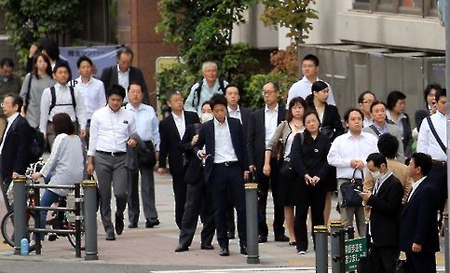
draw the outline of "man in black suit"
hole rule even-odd
[[[406,253],[408,272],[413,272],[420,273],[424,272],[431,273],[436,272],[436,263],[435,254],[439,249],[439,242],[437,222],[437,197],[433,187],[433,184],[427,177],[432,167],[432,160],[429,155],[422,153],[413,153],[407,169],[408,174],[414,181],[413,186],[401,215],[400,234],[400,250]]]
[[[133,53],[131,49],[127,47],[121,47],[117,52],[118,63],[117,66],[112,66],[104,69],[100,78],[103,82],[105,86],[105,90],[110,90],[111,87],[116,84],[120,85],[126,90],[128,90],[129,85],[134,82],[139,84],[142,88],[143,94],[143,103],[149,105],[149,96],[145,80],[142,73],[140,69],[131,65],[133,58]],[[124,102],[128,102],[128,98],[125,98]]]
[[[8,200],[6,196],[6,192],[13,177],[24,174],[29,163],[29,159],[28,157],[31,139],[31,128],[26,119],[21,116],[20,113],[23,104],[23,100],[19,95],[13,94],[7,94],[2,103],[3,112],[7,118],[7,124],[0,145],[1,159],[0,163],[1,167],[2,189],[3,195],[8,211],[11,209]]]
[[[266,219],[266,210],[269,187],[272,191],[274,206],[274,220],[273,225],[275,241],[289,241],[289,238],[285,236],[284,221],[284,208],[282,203],[279,177],[280,159],[279,152],[273,152],[271,160],[271,174],[269,178],[262,173],[263,169],[266,146],[281,121],[285,120],[286,110],[278,104],[279,90],[278,84],[274,82],[269,82],[264,85],[262,94],[265,102],[265,107],[256,111],[251,114],[248,127],[247,144],[249,166],[250,172],[256,172],[256,180],[259,185],[260,193],[258,205],[259,209],[259,242],[263,243],[267,242],[268,230]]]
[[[186,184],[184,181],[183,154],[179,147],[179,144],[185,132],[187,125],[191,124],[200,123],[199,118],[197,114],[193,112],[187,112],[183,110],[183,98],[181,94],[177,92],[168,95],[167,105],[171,108],[171,113],[159,123],[159,131],[161,140],[160,145],[159,164],[158,173],[162,175],[162,174],[166,173],[166,158],[169,157],[170,174],[172,175],[174,196],[175,196],[175,220],[177,225],[181,230],[181,225],[186,199]]]
[[[398,243],[399,237],[399,229],[400,223],[399,218],[401,211],[402,198],[404,193],[403,187],[401,183],[387,167],[387,161],[385,157],[379,153],[371,153],[367,159],[367,166],[369,171],[376,181],[372,192],[368,191],[359,194],[362,198],[365,205],[371,207],[371,212],[370,221],[367,227],[367,237],[368,241],[370,262],[374,272],[381,273],[395,273],[396,261],[399,254],[399,247]]]
[[[238,233],[240,241],[240,253],[246,256],[246,223],[245,200],[244,179],[248,177],[245,142],[242,126],[238,120],[233,118],[227,117],[227,103],[226,99],[223,95],[215,94],[211,100],[211,105],[214,115],[214,119],[203,124],[200,130],[198,140],[194,150],[199,157],[205,159],[205,180],[211,183],[211,188],[215,213],[215,220],[217,232],[217,239],[221,249],[220,256],[229,256],[229,240],[227,234],[226,214],[227,194],[227,189],[229,186],[238,215]]]

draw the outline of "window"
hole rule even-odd
[[[422,17],[433,16],[437,16],[437,7],[436,0],[353,0],[353,8],[359,10],[367,10],[373,12],[385,12],[405,14],[412,14],[417,15]]]

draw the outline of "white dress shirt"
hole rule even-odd
[[[363,132],[358,136],[354,136],[349,132],[337,137],[333,142],[327,157],[328,163],[337,168],[337,178],[350,179],[352,177],[354,170],[350,165],[352,160],[361,160],[365,163],[369,154],[378,152],[377,143],[378,139],[370,133]],[[355,174],[355,178],[361,178],[361,172],[357,171]]]
[[[292,85],[288,93],[288,97],[286,105],[286,108],[288,108],[290,102],[293,98],[298,97],[302,97],[304,100],[308,96],[312,94],[311,89],[313,82],[311,82],[305,77],[307,76],[302,76],[304,77]],[[331,105],[335,105],[335,101],[333,93],[330,85],[327,82],[328,88],[328,94],[327,103]],[[316,81],[320,80],[318,77]]]
[[[112,111],[109,106],[105,106],[94,113],[91,120],[90,131],[90,140],[88,154],[90,156],[95,156],[95,151],[114,152],[126,152],[126,143],[132,134],[136,132],[136,125],[134,116],[131,112],[121,108],[116,112]]]
[[[105,90],[103,82],[99,80],[92,77],[90,79],[87,83],[83,83],[80,75],[80,77],[75,80],[75,88],[79,90],[83,97],[85,103],[86,109],[86,116],[88,120],[92,117],[93,113],[102,107],[106,105],[106,99]]]
[[[181,116],[179,116],[177,115],[172,112],[171,113],[172,115],[177,129],[179,133],[180,136],[180,140],[183,137],[186,129],[185,118],[184,112],[183,111]]]
[[[225,118],[225,121],[221,124],[215,117],[213,121],[214,123],[215,149],[214,163],[220,163],[238,161],[232,142],[227,118]]]
[[[4,132],[3,137],[1,141],[0,150],[0,155],[2,152],[3,148],[5,140],[5,139],[10,128],[12,124],[18,116],[20,114],[18,113],[19,112],[15,113],[11,116],[7,118],[7,126]]]
[[[415,191],[421,183],[425,180],[427,176],[423,176],[422,178],[413,183],[411,192],[410,192],[408,197],[407,202],[409,202],[411,198],[412,198]]]
[[[368,119],[367,117],[364,117],[363,126],[364,128],[369,127],[374,123],[372,118]]]
[[[417,148],[417,152],[421,152],[430,155],[433,159],[443,161],[447,160],[447,156],[441,148],[433,134],[429,126],[428,122],[425,118],[422,122],[420,128],[418,139]],[[430,116],[431,120],[438,135],[445,147],[447,143],[446,119],[445,115],[444,115],[438,111],[436,113]]]
[[[156,113],[152,106],[147,105],[142,103],[140,104],[138,109],[134,108],[129,102],[124,108],[134,114],[136,122],[137,132],[140,138],[144,141],[152,141],[155,146],[155,150],[159,151],[160,140],[159,129],[158,127],[159,121],[156,115]]]
[[[121,86],[126,90],[128,90],[129,84],[129,77],[130,69],[129,69],[125,72],[121,71],[119,67],[119,65],[117,65],[118,77],[118,84]],[[124,98],[124,102],[128,102],[127,95],[127,91],[126,93],[126,97]]]
[[[237,105],[237,109],[236,110],[232,110],[229,106],[227,106],[228,114],[230,117],[235,118],[240,120],[241,124],[242,124],[241,112],[240,109],[239,105]]]
[[[41,133],[47,134],[47,122],[52,121],[55,114],[62,113],[67,113],[70,117],[73,123],[75,122],[77,116],[80,127],[83,131],[86,127],[87,122],[85,104],[83,97],[77,88],[74,89],[74,94],[76,105],[76,115],[75,115],[70,88],[66,85],[64,86],[56,82],[55,86],[56,104],[49,114],[49,110],[51,105],[52,99],[50,88],[46,88],[43,92],[41,100],[40,126],[39,126]]]
[[[278,125],[278,103],[272,112],[265,104],[265,144],[267,147],[267,145],[271,139]]]

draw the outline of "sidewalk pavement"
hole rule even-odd
[[[315,254],[312,247],[312,241],[310,244],[308,254],[301,256],[297,254],[294,246],[289,246],[287,242],[274,242],[273,234],[269,235],[269,242],[259,245],[260,265],[247,265],[245,257],[239,254],[239,245],[237,239],[230,241],[230,257],[220,257],[218,243],[213,239],[214,250],[200,250],[199,234],[201,227],[201,222],[189,251],[180,253],[173,252],[178,244],[179,231],[174,221],[174,203],[171,179],[169,175],[160,176],[155,172],[156,204],[161,224],[153,229],[145,228],[145,220],[142,210],[138,229],[127,229],[128,223],[126,218],[124,233],[116,237],[116,241],[105,241],[106,236],[98,214],[98,261],[89,261],[89,263],[133,265],[144,265],[165,266],[169,269],[177,268],[181,269],[216,268],[283,267],[297,267],[312,270],[315,266]],[[82,253],[82,259],[76,258],[74,250],[66,238],[62,237],[53,242],[43,241],[42,255],[37,255],[33,253],[28,257],[13,255],[13,249],[7,245],[0,243],[0,260],[24,260],[66,262],[84,261],[84,253]],[[443,250],[437,256],[438,265],[444,265]],[[269,205],[267,219],[273,219],[273,207]],[[333,209],[331,219],[339,219],[337,212]],[[5,211],[4,205],[0,205],[0,215],[4,215]],[[443,240],[440,241],[443,249]],[[268,204],[272,204],[271,200]]]

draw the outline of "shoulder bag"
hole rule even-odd
[[[363,191],[363,183],[364,175],[362,170],[360,170],[362,177],[361,179],[354,178],[357,170],[356,168],[353,173],[352,178],[348,181],[345,182],[340,185],[340,190],[342,194],[342,203],[339,205],[342,207],[358,207],[362,206],[362,199],[355,190]]]

